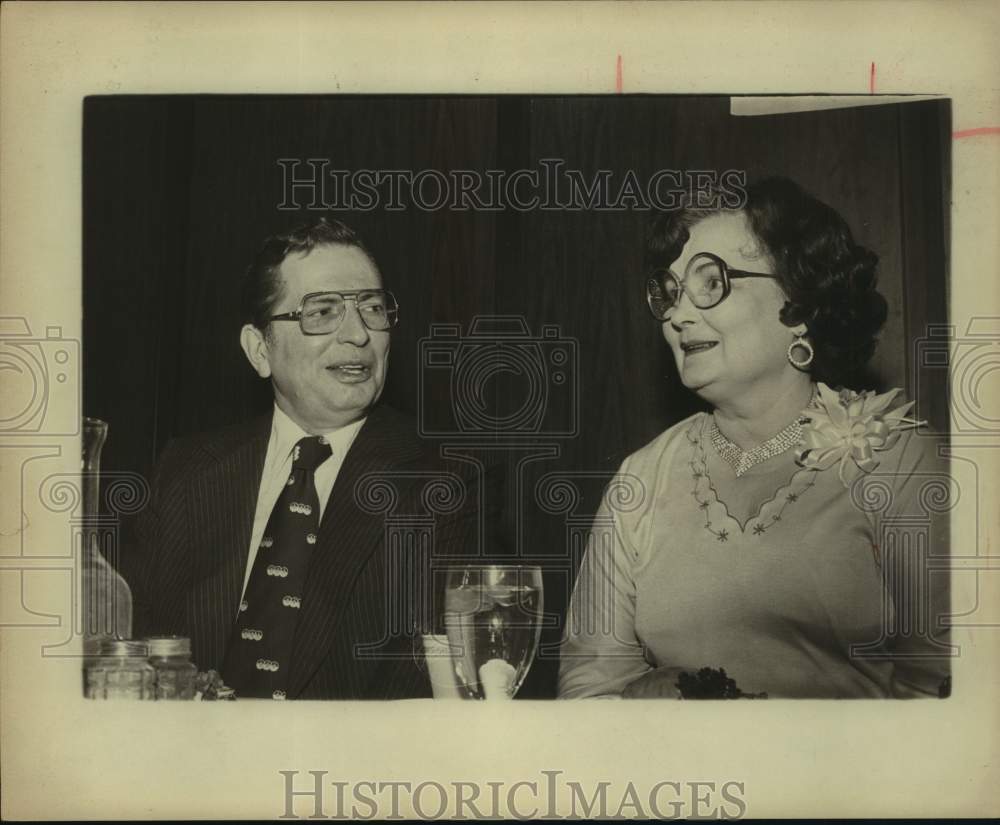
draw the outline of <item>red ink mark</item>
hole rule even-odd
[[[875,94],[875,81],[876,69],[875,64],[873,61],[870,65],[870,94]]]
[[[616,76],[616,92],[620,94],[623,90],[623,80],[622,57],[619,53],[617,57]]]
[[[981,127],[971,129],[956,131],[952,134],[953,139],[957,139],[981,135],[996,134],[1000,134],[1000,127]]]

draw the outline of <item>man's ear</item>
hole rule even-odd
[[[240,344],[249,362],[260,377],[267,378],[271,376],[271,370],[268,357],[268,346],[264,333],[252,324],[247,324],[242,327],[240,337]]]

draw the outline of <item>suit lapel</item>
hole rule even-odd
[[[357,580],[370,558],[382,545],[386,513],[362,510],[355,501],[355,486],[367,474],[399,468],[420,457],[420,448],[413,435],[388,408],[377,408],[371,412],[344,460],[324,512],[317,543],[303,594],[302,612],[294,643],[288,696],[297,697],[329,652],[339,632],[345,631],[344,613],[350,599],[367,599],[370,611],[380,613],[385,594],[379,593],[358,594],[354,592]],[[351,639],[348,649],[353,649],[353,643],[374,639]],[[353,667],[353,661],[340,663],[345,668]]]
[[[195,649],[199,651],[199,664],[203,667],[221,667],[241,593],[257,500],[271,427],[271,415],[253,421],[247,429],[225,442],[207,447],[215,461],[192,482],[194,535],[200,538],[193,560],[194,569],[193,584],[188,603],[189,609],[194,615]]]

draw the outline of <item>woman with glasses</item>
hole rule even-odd
[[[656,216],[647,246],[646,299],[674,357],[682,383],[712,407],[677,424],[624,461],[595,520],[567,618],[560,674],[560,697],[898,697],[946,695],[951,652],[941,627],[948,605],[946,508],[949,490],[947,475],[930,438],[920,432],[895,390],[881,395],[833,389],[867,362],[887,313],[886,301],[876,289],[876,255],[856,244],[843,218],[787,179],[768,179],[748,188],[745,207],[738,211],[687,210]]]

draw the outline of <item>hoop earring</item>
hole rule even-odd
[[[809,367],[813,361],[814,355],[814,351],[810,342],[803,335],[797,335],[789,346],[787,352],[788,361],[797,369],[803,370]],[[800,347],[808,351],[806,356],[803,360],[798,361],[794,358],[793,353],[796,347]]]

